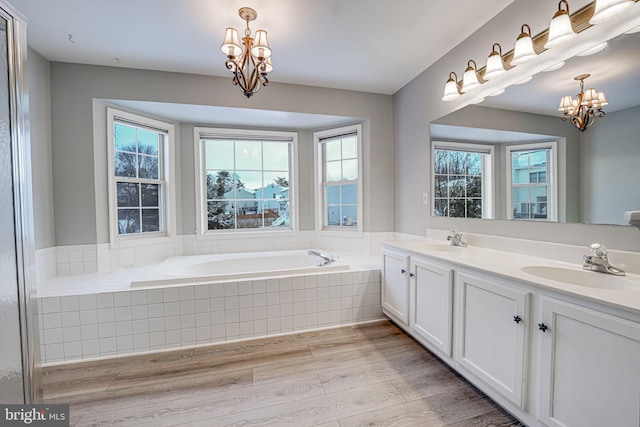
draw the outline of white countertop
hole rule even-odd
[[[425,239],[413,239],[411,240],[396,240],[383,242],[384,247],[408,251],[415,255],[429,256],[434,259],[445,261],[452,264],[515,280],[543,289],[547,289],[585,299],[610,306],[640,315],[640,290],[627,290],[605,289],[561,282],[526,273],[522,268],[533,266],[550,267],[575,270],[577,274],[598,274],[603,276],[601,280],[613,282],[622,279],[630,280],[640,284],[640,275],[628,274],[622,277],[596,272],[587,272],[582,269],[582,264],[580,258],[574,263],[560,262],[545,258],[472,246],[439,250],[430,249],[428,245],[438,245],[447,246],[448,242],[439,240]]]

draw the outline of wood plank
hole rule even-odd
[[[234,425],[278,426],[289,425],[299,427],[312,426],[330,421],[335,421],[340,418],[365,413],[374,409],[384,408],[397,405],[406,401],[388,381],[368,387],[356,388],[346,391],[265,408],[247,411],[222,417],[215,417],[215,425],[220,427]],[[213,424],[213,418],[204,418],[200,420],[182,424],[186,426],[202,426],[206,420]]]
[[[181,393],[171,400],[149,402],[145,404],[127,408],[111,405],[107,411],[105,406],[96,411],[83,410],[80,425],[98,425],[102,423],[119,423],[125,425],[146,426],[173,425],[206,420],[267,407],[276,406],[324,395],[323,389],[317,377],[309,377],[292,381],[228,391],[218,391],[212,390],[206,393]]]
[[[494,409],[493,404],[469,386],[464,384],[456,389],[443,393],[425,398],[411,401],[404,404],[362,413],[355,416],[339,419],[341,427],[356,426],[389,426],[387,425],[413,427],[418,426],[441,427],[456,422],[471,418]]]

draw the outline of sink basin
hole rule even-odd
[[[633,290],[640,291],[640,281],[635,280],[624,276],[618,276],[602,273],[576,269],[541,266],[527,266],[522,268],[523,272],[540,278],[552,280],[569,284],[603,289],[616,290]]]
[[[465,248],[456,246],[446,243],[420,243],[415,245],[415,248],[419,250],[432,251],[447,251],[447,252],[464,250]]]

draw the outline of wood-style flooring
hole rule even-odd
[[[100,426],[109,425],[132,426],[313,426],[334,427],[357,426],[390,426],[513,427],[522,425],[389,321],[382,322],[183,350],[47,367],[43,369],[44,398],[46,403],[71,403],[70,426]]]

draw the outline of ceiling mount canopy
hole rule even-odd
[[[232,84],[240,87],[246,97],[249,98],[259,91],[262,86],[268,86],[269,82],[267,76],[273,69],[270,58],[272,53],[267,40],[267,32],[263,30],[256,30],[255,39],[251,36],[249,23],[257,18],[257,13],[253,8],[244,7],[239,9],[238,14],[246,23],[245,35],[240,43],[237,30],[231,27],[227,28],[221,50],[227,57],[226,66],[233,74]]]

